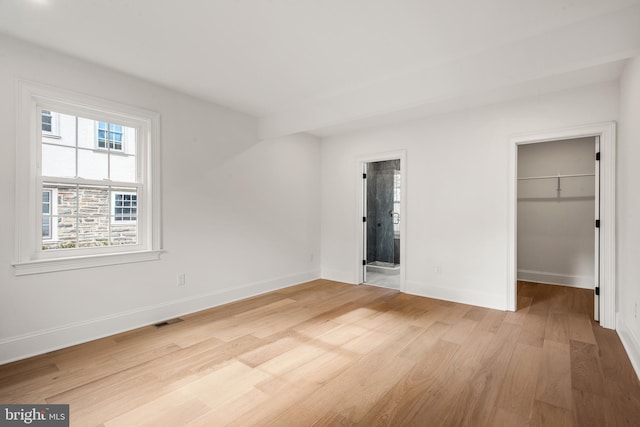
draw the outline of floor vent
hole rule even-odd
[[[154,325],[155,327],[160,328],[165,326],[183,321],[183,319],[179,318],[174,318],[161,322],[160,322]]]

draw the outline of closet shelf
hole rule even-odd
[[[520,177],[516,179],[520,180],[526,180],[547,179],[567,178],[576,177],[580,177],[595,176],[595,173],[587,173],[585,174],[571,174],[559,175],[561,174],[556,175],[540,176],[524,177]]]

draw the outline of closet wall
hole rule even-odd
[[[522,280],[565,285],[592,289],[594,285],[594,258],[595,176],[580,176],[534,179],[547,176],[595,174],[595,138],[576,139],[523,145],[518,148],[518,279]]]

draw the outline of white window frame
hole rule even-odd
[[[23,275],[153,260],[157,260],[162,252],[161,239],[159,117],[158,113],[90,96],[22,80],[17,80],[16,196],[14,268],[16,275]],[[63,251],[53,250],[42,250],[42,194],[41,157],[42,135],[40,113],[41,109],[67,114],[76,115],[90,119],[116,123],[135,128],[137,136],[137,171],[138,243],[133,245],[81,248]],[[113,185],[109,180],[99,182],[106,186]]]

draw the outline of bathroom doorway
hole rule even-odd
[[[403,212],[401,211],[402,183],[401,164],[400,159],[387,160],[364,163],[363,179],[364,183],[363,190],[364,199],[363,214],[363,234],[364,238],[363,253],[365,257],[363,261],[363,283],[400,290],[401,280],[401,224]]]

